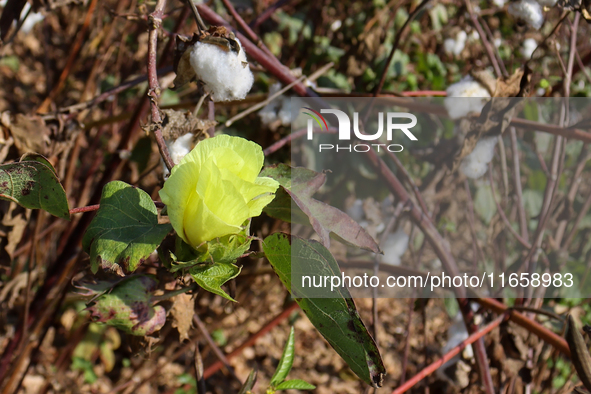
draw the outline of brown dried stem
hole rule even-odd
[[[162,118],[158,104],[158,100],[161,92],[160,89],[156,65],[157,61],[157,53],[158,31],[162,23],[163,12],[168,0],[158,0],[155,9],[149,16],[150,28],[149,26],[148,60],[147,64],[148,72],[148,79],[149,87],[148,96],[150,97],[151,115],[152,129],[161,155],[169,171],[171,170],[174,164],[170,156],[162,135]]]

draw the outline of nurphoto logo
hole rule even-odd
[[[322,114],[330,114],[335,115],[338,122],[338,137],[339,141],[351,141],[351,124],[350,117],[344,111],[336,109],[320,109],[320,112],[308,107],[301,108],[311,112],[302,112],[310,117],[307,122],[307,139],[312,141],[314,132],[314,120],[318,125],[321,131],[328,132],[328,124],[325,118]],[[417,125],[417,119],[415,115],[409,113],[397,112],[388,112],[386,115],[386,138],[388,142],[393,141],[394,131],[398,130],[402,131],[407,138],[413,141],[417,141],[416,137],[409,129]],[[367,144],[324,144],[319,144],[319,152],[328,151],[368,152],[372,145],[379,152],[382,147],[391,152],[400,152],[404,149],[402,145],[398,144],[385,144],[381,143]],[[378,112],[378,130],[373,134],[365,134],[360,131],[359,124],[359,112],[353,112],[353,131],[357,139],[364,141],[376,141],[382,137],[384,130],[384,112]],[[398,123],[400,119],[407,119],[411,122],[402,123]]]

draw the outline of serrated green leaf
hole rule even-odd
[[[294,337],[294,328],[292,325],[288,339],[284,348],[283,353],[276,370],[274,374],[271,379],[270,385],[275,387],[285,380],[291,369],[293,364],[293,360],[295,355],[294,348],[295,344]]]
[[[292,287],[292,260],[298,263],[297,269],[308,274],[323,275],[341,275],[338,265],[328,250],[318,242],[284,234],[272,234],[263,241],[263,249],[269,261],[285,286],[292,294],[298,304],[316,328],[336,351],[342,357],[357,376],[365,382],[375,387],[381,387],[385,373],[385,368],[376,345],[359,316],[354,303],[348,290],[344,287],[336,289],[337,297],[333,298],[309,298],[311,288],[298,286]]]
[[[121,275],[125,272],[132,272],[153,252],[172,229],[171,224],[158,224],[157,210],[150,196],[145,192],[120,181],[115,181],[107,184],[103,189],[99,210],[90,225],[83,239],[84,250],[90,253],[91,269],[94,274],[98,271],[99,265],[102,269],[113,271]]]
[[[94,322],[103,322],[130,334],[142,336],[150,334],[160,329],[166,321],[166,310],[160,305],[152,306],[152,293],[156,288],[157,280],[145,275],[133,275],[118,283],[111,291],[96,298],[87,308],[91,312],[91,317]]]
[[[317,387],[300,379],[292,379],[294,380],[289,380],[283,382],[274,388],[277,390],[297,389],[300,390],[312,390],[316,388]]]
[[[27,160],[21,162],[2,165],[0,167],[0,199],[12,201],[26,208],[35,209],[42,209],[55,216],[69,220],[70,216],[68,202],[65,192],[52,166],[46,159],[39,155],[31,155],[23,157]]]
[[[230,280],[238,276],[242,268],[230,263],[220,263],[216,262],[212,264],[206,264],[192,267],[189,272],[197,284],[206,290],[235,302],[236,301],[220,288],[221,286]]]

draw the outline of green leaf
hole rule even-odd
[[[312,294],[309,287],[302,287],[296,284],[292,289],[292,259],[297,265],[297,272],[326,276],[341,275],[338,265],[328,250],[321,244],[317,242],[283,234],[272,234],[263,241],[263,249],[269,261],[285,286],[292,294],[298,304],[316,328],[343,359],[360,379],[374,387],[381,387],[385,373],[385,368],[376,345],[363,323],[357,311],[351,296],[346,287],[336,288],[337,298],[307,298]]]
[[[162,328],[166,320],[166,310],[160,305],[152,306],[153,302],[152,292],[156,290],[157,280],[145,275],[132,275],[121,281],[109,292],[98,297],[86,308],[91,312],[91,317],[94,322],[103,322],[131,334],[141,336],[148,335]]]
[[[299,379],[292,379],[294,380],[290,380],[282,382],[282,383],[275,387],[276,390],[299,389],[297,390],[312,390],[316,388],[316,386]]]
[[[221,286],[230,280],[238,276],[242,268],[230,263],[216,263],[195,266],[190,269],[189,272],[197,284],[206,290],[235,302],[236,301],[220,288]]]
[[[308,217],[309,222],[318,234],[323,245],[329,248],[331,232],[346,243],[380,254],[379,246],[368,232],[344,212],[312,197],[323,185],[326,180],[326,174],[299,167],[292,168],[283,164],[272,167],[268,167],[260,174],[277,180],[297,205]],[[292,213],[292,220],[297,220]]]
[[[232,234],[207,242],[207,246],[202,250],[196,250],[185,242],[178,236],[176,240],[175,250],[171,264],[171,272],[175,272],[184,269],[190,268],[196,265],[204,263],[233,263],[248,251],[253,238],[246,235],[249,231],[247,227],[244,231],[239,234]]]
[[[91,268],[92,272],[96,273],[99,267],[123,275],[125,271],[132,272],[153,252],[172,229],[171,224],[158,224],[157,210],[150,196],[145,192],[120,181],[115,181],[107,184],[103,189],[99,210],[90,225],[83,239],[83,249],[90,254]]]
[[[257,378],[257,370],[253,369],[250,373],[246,381],[245,381],[238,394],[246,394],[252,390],[256,382]]]
[[[70,218],[68,202],[65,192],[52,166],[44,157],[34,154],[24,155],[21,162],[2,165],[0,167],[0,199],[12,201],[26,208],[35,209],[42,209],[55,216],[69,220]]]
[[[292,325],[288,339],[284,348],[283,353],[276,370],[274,374],[271,379],[270,385],[275,387],[285,380],[291,369],[293,364],[293,360],[295,355],[294,348],[295,344],[294,337],[294,328]]]

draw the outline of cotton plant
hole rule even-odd
[[[494,151],[498,138],[494,136],[492,137],[485,137],[480,139],[477,143],[473,151],[463,159],[460,168],[463,174],[472,179],[478,179],[487,172],[488,164],[492,159],[494,155]]]
[[[224,27],[211,27],[205,32],[204,28],[190,38],[180,36],[176,37],[175,68],[176,76],[174,82],[174,90],[192,81],[197,80],[201,82],[205,93],[208,93],[214,102],[226,101],[243,100],[252,87],[254,81],[254,77],[250,69],[245,52],[239,39],[230,31]]]
[[[275,124],[279,120],[281,125],[286,126],[291,125],[291,98],[281,95],[276,97],[258,112],[259,117],[264,125],[270,125]],[[270,86],[268,96],[272,96],[278,92],[281,88],[281,83],[275,83]]]
[[[404,254],[408,248],[409,236],[405,233],[403,229],[400,229],[395,232],[388,235],[385,241],[381,246],[383,253],[381,257],[381,262],[387,264],[395,266],[399,266],[401,263],[401,259]]]
[[[239,40],[235,37],[234,40],[237,44],[237,50],[229,49],[214,44],[198,41],[194,45],[190,55],[190,63],[199,79],[204,82],[206,91],[210,93],[213,101],[225,101],[240,100],[244,99],[252,87],[254,80],[253,75],[249,68],[245,52]]]
[[[531,38],[526,38],[528,39],[525,39],[522,46],[520,50],[522,56],[526,59],[530,59],[538,45],[535,39]]]
[[[537,30],[539,30],[543,24],[544,18],[542,10],[542,6],[539,1],[533,0],[520,0],[520,1],[509,4],[508,11],[511,15],[526,22],[530,26]]]
[[[193,133],[188,133],[180,137],[175,140],[166,140],[165,142],[169,152],[170,157],[175,165],[179,164],[184,157],[192,150],[194,143],[194,137],[195,137]],[[163,161],[162,162],[165,179],[168,178],[169,172]]]
[[[444,40],[444,50],[446,54],[450,55],[459,56],[465,47],[468,36],[466,32],[462,30],[458,32],[455,38],[448,38]]]
[[[458,119],[472,113],[479,114],[486,103],[491,96],[487,89],[479,82],[474,79],[473,77],[468,75],[463,78],[458,82],[449,86],[446,91],[447,95],[446,99],[444,101],[444,105],[447,110],[449,116],[453,119]],[[472,98],[460,100],[457,98]]]

